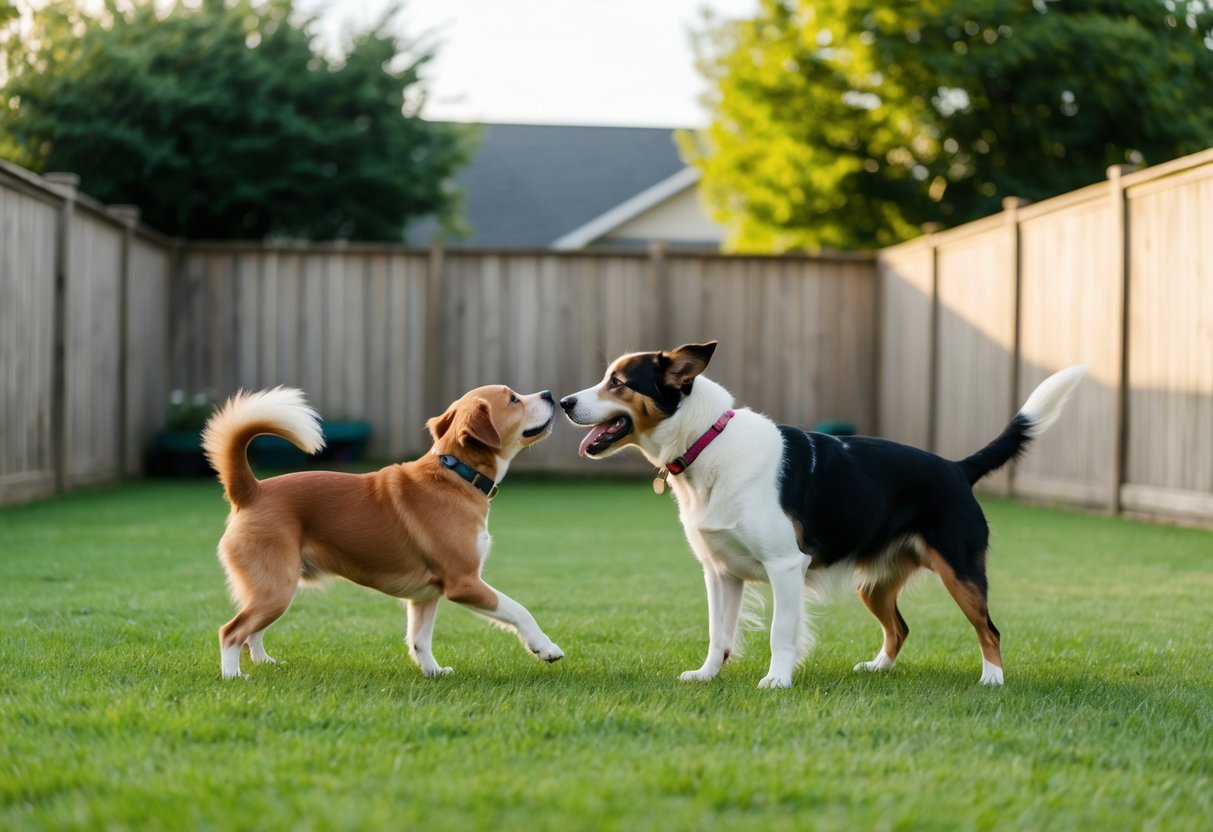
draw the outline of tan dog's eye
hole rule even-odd
[[[516,395],[511,392],[509,399],[509,404],[516,404],[520,401]]]

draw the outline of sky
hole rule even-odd
[[[757,7],[757,0],[406,0],[402,21],[407,35],[433,31],[440,41],[438,56],[429,67],[429,98],[422,114],[428,119],[501,123],[577,124],[677,127],[706,126],[708,115],[697,102],[707,85],[695,69],[690,30],[702,28],[701,9],[709,9],[719,17],[749,17]],[[337,40],[352,27],[366,27],[382,13],[389,0],[299,0],[297,7],[320,14],[321,36]]]

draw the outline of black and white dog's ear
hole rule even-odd
[[[684,395],[690,394],[694,379],[706,369],[717,345],[716,340],[702,344],[687,344],[659,354],[659,363],[663,371],[663,383],[667,388],[676,389]]]

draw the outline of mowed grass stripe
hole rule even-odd
[[[769,655],[764,632],[751,634],[749,649],[708,686],[680,684],[676,674],[699,665],[707,641],[702,576],[682,537],[674,504],[637,482],[531,481],[514,478],[493,505],[487,580],[527,605],[568,656],[552,667],[531,659],[513,637],[444,602],[438,616],[434,653],[455,675],[426,681],[404,654],[404,612],[389,598],[343,583],[303,594],[265,639],[281,667],[250,667],[250,680],[221,681],[215,632],[231,611],[214,551],[226,511],[215,483],[149,482],[0,511],[1,723],[0,828],[278,829],[467,828],[570,829],[1075,829],[1206,829],[1213,821],[1210,606],[1213,589],[1213,534],[991,501],[991,610],[1002,634],[1008,686],[992,690],[977,685],[981,662],[973,631],[935,578],[923,580],[901,604],[912,633],[894,672],[855,675],[850,666],[879,649],[879,626],[853,596],[831,604],[817,619],[818,643],[789,691],[756,691]]]

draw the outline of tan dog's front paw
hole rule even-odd
[[[436,677],[449,675],[453,673],[453,667],[444,667],[434,664],[432,667],[422,667],[423,675],[427,678],[436,678]]]

